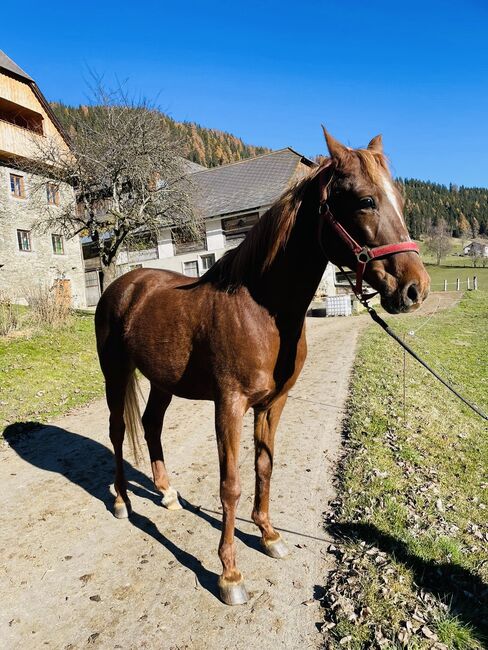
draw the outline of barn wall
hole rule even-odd
[[[4,292],[17,302],[25,302],[25,298],[29,290],[40,284],[51,287],[55,279],[65,279],[70,280],[73,307],[86,307],[83,265],[79,238],[63,239],[64,254],[55,254],[52,247],[51,231],[44,233],[34,231],[32,226],[39,213],[42,194],[34,196],[32,189],[39,181],[39,177],[34,177],[10,167],[0,166],[0,266],[0,292]],[[10,172],[24,176],[26,197],[22,199],[12,197],[10,187]],[[32,251],[28,252],[19,250],[16,229],[31,230]],[[65,185],[60,191],[60,202],[69,200],[72,189]],[[61,208],[53,206],[53,210]]]

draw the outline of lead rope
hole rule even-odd
[[[349,277],[339,265],[340,270],[345,276],[358,299],[368,312],[371,318],[391,337],[400,344],[400,346],[422,365],[425,368],[440,382],[468,407],[484,420],[488,421],[488,417],[479,407],[462,396],[450,383],[445,380],[423,360],[418,356],[414,350],[399,337],[368,303],[361,295],[356,294],[354,287]]]

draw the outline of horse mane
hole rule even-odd
[[[387,157],[382,153],[366,149],[356,149],[353,153],[358,157],[362,172],[369,177],[372,182],[376,184],[379,182],[379,176],[382,172],[386,172],[389,174]]]
[[[278,255],[287,245],[306,191],[311,181],[327,169],[332,170],[333,163],[329,157],[324,159],[303,178],[289,187],[283,194],[264,214],[237,247],[228,251],[198,280],[198,284],[210,282],[223,289],[230,292],[234,291],[249,279],[258,277],[271,267]],[[388,171],[386,156],[381,153],[365,149],[348,150],[345,159],[338,161],[338,168],[346,171],[353,155],[357,156],[363,173],[369,177],[376,184],[382,171]]]
[[[212,282],[221,288],[232,291],[243,285],[248,278],[261,276],[273,263],[279,254],[286,246],[294,226],[309,183],[331,164],[330,159],[325,159],[319,166],[315,167],[303,178],[291,185],[282,195],[264,214],[248,233],[243,241],[236,247],[226,252],[201,278],[200,282]]]

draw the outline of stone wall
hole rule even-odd
[[[0,165],[0,292],[6,292],[16,302],[25,303],[28,291],[39,285],[51,287],[55,280],[69,280],[73,307],[86,307],[83,261],[79,236],[69,239],[63,238],[63,254],[56,254],[53,249],[52,234],[59,234],[54,230],[45,233],[34,230],[33,224],[47,205],[46,191],[33,191],[39,184],[39,179],[14,168]],[[24,176],[25,198],[17,198],[12,195],[10,184],[10,173]],[[20,251],[17,234],[18,229],[30,231],[31,251]],[[60,206],[67,201],[72,202],[72,190],[68,186],[60,187]],[[59,206],[51,206],[51,210],[61,210]]]

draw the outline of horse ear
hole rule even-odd
[[[342,159],[348,151],[347,147],[341,143],[328,133],[323,124],[322,127],[328,150],[331,158],[336,159]]]
[[[382,135],[380,134],[371,139],[371,140],[368,145],[367,149],[377,153],[383,153],[383,150]]]

